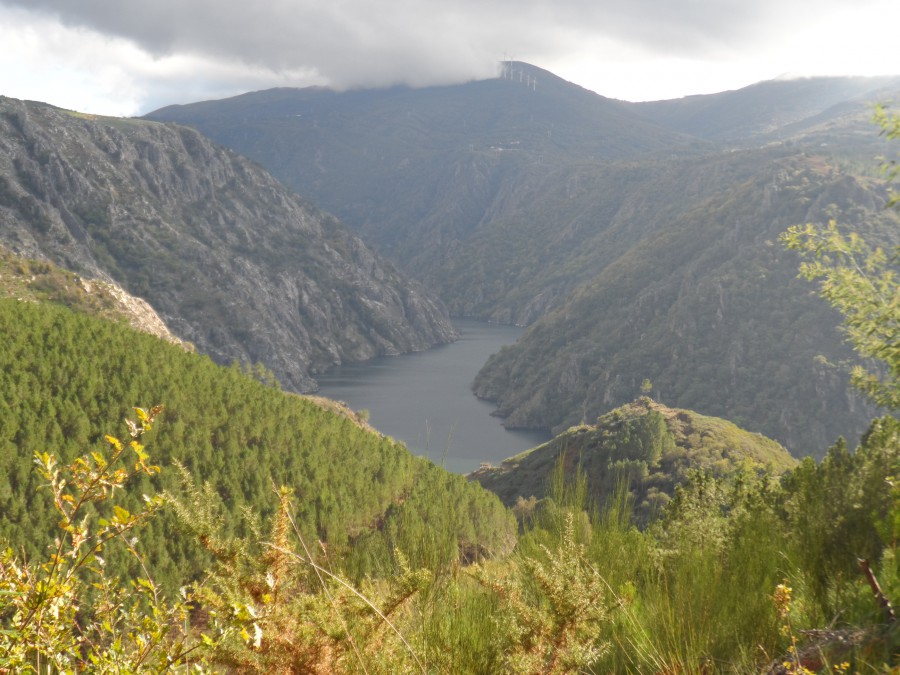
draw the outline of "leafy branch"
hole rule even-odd
[[[900,408],[900,286],[897,274],[900,252],[896,249],[891,255],[880,247],[870,247],[856,232],[842,233],[835,222],[831,222],[825,229],[819,229],[810,224],[790,228],[781,238],[788,248],[799,251],[806,259],[800,266],[800,275],[809,280],[820,280],[819,293],[844,315],[843,329],[854,348],[862,357],[879,360],[887,367],[884,373],[858,366],[851,370],[852,383],[879,405],[890,408]]]
[[[163,602],[133,542],[126,536],[153,516],[163,503],[159,497],[145,497],[145,506],[135,514],[113,502],[110,517],[98,517],[94,526],[90,506],[109,502],[134,476],[158,473],[141,441],[163,409],[157,405],[148,411],[135,407],[137,421],[126,420],[130,440],[124,443],[114,436],[106,436],[107,450],[87,452],[68,465],[61,465],[51,453],[35,453],[36,468],[52,493],[52,504],[59,515],[61,535],[57,537],[47,560],[36,565],[19,560],[9,548],[0,558],[0,672],[48,672],[51,667],[63,673],[87,669],[98,672],[119,671],[125,666],[131,673],[151,669],[158,672],[186,662],[197,649],[185,629],[189,606],[186,597],[170,606]],[[106,575],[102,551],[114,539],[120,539],[141,564],[146,576],[134,580],[128,589]]]

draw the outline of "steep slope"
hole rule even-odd
[[[16,253],[45,258],[88,276],[113,279],[131,293],[149,301],[175,333],[218,361],[261,361],[291,388],[306,390],[316,387],[311,376],[335,363],[421,349],[454,338],[454,331],[441,307],[376,256],[332,217],[321,213],[291,193],[258,166],[208,141],[194,130],[136,120],[92,118],[43,105],[0,98],[0,240]]]
[[[830,143],[863,166],[884,148],[870,127],[857,133],[871,115],[870,102],[897,90],[896,78],[823,78],[765,82],[733,92],[643,104],[610,100],[525,63],[507,62],[498,78],[449,87],[335,92],[323,89],[279,89],[158,110],[147,117],[189,124],[260,162],[287,184],[336,213],[367,241],[441,296],[454,314],[527,325],[553,307],[629,245],[668,218],[663,211],[692,208],[731,177],[728,172],[704,171],[691,162],[724,165],[720,144],[759,146],[789,139],[792,146],[771,151],[798,153]],[[740,180],[740,166],[729,170]]]
[[[65,306],[81,312],[88,313],[115,321],[123,321],[136,330],[150,334],[188,349],[194,348],[174,336],[159,316],[146,301],[131,295],[115,284],[107,281],[90,280],[48,262],[25,259],[12,254],[0,246],[0,297],[8,297],[23,301],[44,302]]]
[[[634,398],[644,378],[649,378],[664,403],[725,418],[780,441],[800,456],[825,447],[841,434],[856,438],[872,413],[847,386],[846,363],[854,357],[837,330],[838,317],[807,283],[796,279],[797,260],[777,243],[778,235],[792,223],[826,222],[832,217],[878,240],[896,242],[900,227],[898,213],[885,210],[886,188],[881,181],[848,175],[822,156],[784,159],[755,165],[744,180],[707,198],[631,248],[573,294],[563,306],[545,315],[515,344],[491,358],[475,380],[476,394],[499,402],[499,413],[511,427],[549,427],[558,431]]]
[[[515,536],[508,514],[496,498],[426,460],[412,456],[403,445],[364,426],[354,415],[318,401],[282,391],[259,380],[260,370],[217,366],[211,360],[113,322],[53,304],[0,298],[0,410],[0,541],[33,557],[44,554],[42,542],[51,541],[58,518],[34,465],[34,452],[49,452],[65,463],[92,450],[108,450],[104,434],[125,435],[123,418],[134,418],[131,406],[161,404],[165,407],[151,433],[144,437],[152,463],[164,468],[152,483],[146,477],[129,487],[125,507],[133,510],[146,495],[168,489],[179,495],[182,491],[174,460],[184,463],[197,484],[211,487],[223,533],[241,532],[242,510],[247,506],[265,518],[276,508],[272,483],[293,489],[296,506],[294,517],[305,535],[328,544],[330,565],[362,546],[368,553],[357,564],[375,566],[397,546],[417,558],[428,553],[448,563],[462,552],[501,553],[511,546]],[[171,513],[164,513],[139,531],[140,548],[156,580],[171,590],[203,574],[209,562],[203,550],[177,535]],[[135,562],[128,556],[114,558],[103,552],[111,571]]]
[[[440,291],[456,313],[469,313],[456,305],[457,295],[444,294],[443,280],[465,265],[473,236],[499,231],[493,224],[507,215],[517,217],[572,173],[559,168],[581,163],[592,164],[702,150],[708,145],[646,121],[618,101],[602,97],[528,64],[509,62],[500,77],[457,86],[414,89],[363,90],[338,93],[323,89],[280,89],[251,93],[225,100],[167,107],[149,114],[147,118],[185,123],[263,164],[283,182],[334,213],[401,268]],[[476,295],[485,296],[488,290],[480,281],[469,286]],[[503,305],[506,297],[491,298],[491,310]]]
[[[700,470],[721,478],[742,471],[766,471],[776,476],[798,463],[780,444],[762,436],[745,431],[725,420],[704,416],[688,410],[673,409],[644,397],[602,415],[594,424],[573,427],[543,445],[506,460],[498,467],[484,466],[469,477],[497,494],[510,507],[519,499],[542,498],[547,494],[555,470],[561,462],[564,474],[571,478],[577,466],[584,473],[590,495],[600,503],[614,496],[623,482],[634,500],[634,517],[640,521],[646,521],[661,509],[673,496],[675,487],[684,481],[690,471]]]

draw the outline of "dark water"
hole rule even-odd
[[[503,428],[499,419],[489,416],[495,406],[475,398],[470,389],[473,379],[488,357],[505,345],[514,343],[523,330],[519,328],[466,320],[454,320],[461,336],[457,342],[419,353],[375,359],[365,363],[341,366],[319,379],[321,395],[342,401],[355,410],[367,409],[370,413],[370,423],[382,432],[404,442],[414,454],[427,456],[451,471],[465,473],[476,469],[482,461],[495,463],[548,440],[547,436],[536,432],[508,431]]]

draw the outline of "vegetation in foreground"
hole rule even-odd
[[[900,591],[896,546],[900,523],[900,423],[889,417],[875,421],[855,453],[839,442],[819,464],[809,458],[778,480],[751,470],[717,478],[711,472],[689,474],[657,520],[642,530],[633,525],[627,493],[599,508],[592,504],[586,476],[559,465],[545,499],[517,512],[521,528],[514,552],[502,546],[507,520],[476,486],[436,469],[405,474],[412,480],[380,515],[360,523],[365,502],[353,502],[353,469],[376,456],[419,465],[389,442],[361,429],[358,422],[310,407],[307,421],[291,407],[310,404],[258,381],[266,373],[226,368],[125,328],[44,304],[2,302],[11,358],[3,366],[7,411],[36,409],[21,419],[4,415],[5,469],[4,536],[13,545],[0,560],[0,667],[12,672],[148,672],[197,670],[211,672],[689,672],[822,671],[885,672],[896,665],[897,630],[857,566],[863,557],[889,599]],[[245,407],[268,441],[287,442],[290,436],[274,435],[280,425],[314,437],[335,470],[316,473],[299,489],[240,491],[249,476],[233,476],[235,452],[228,433],[247,433]],[[147,396],[147,391],[173,399],[169,409],[140,411],[121,434],[105,436],[73,412],[63,393],[80,392],[120,413],[117,397]],[[260,439],[252,456],[260,474],[295,486],[294,460],[313,472],[318,456],[301,444],[282,455]],[[179,447],[189,451],[190,471],[173,464]],[[349,437],[359,444],[335,466]],[[358,494],[373,496],[372,472]],[[170,389],[144,388],[160,375]],[[19,447],[52,448],[29,458]],[[107,362],[133,378],[103,370]],[[325,495],[342,490],[343,500],[329,501]],[[124,380],[135,390],[111,387]]]
[[[144,506],[132,511],[118,504],[125,482],[159,470],[142,441],[161,410],[147,411],[137,409],[122,438],[107,436],[100,448],[63,466],[49,453],[38,454],[35,463],[59,518],[60,531],[51,549],[25,562],[9,549],[0,560],[0,667],[10,672],[347,672],[563,673],[568,672],[887,672],[897,665],[898,626],[857,568],[862,555],[889,598],[900,590],[896,548],[900,511],[897,489],[883,477],[900,473],[900,424],[892,418],[877,419],[856,453],[837,443],[819,465],[808,459],[778,483],[744,477],[723,481],[699,474],[679,489],[663,517],[642,532],[630,524],[626,499],[600,512],[587,504],[584,476],[567,483],[560,469],[550,496],[525,518],[515,552],[469,565],[455,555],[430,565],[414,565],[400,549],[366,551],[373,573],[354,575],[353,552],[340,555],[302,532],[296,521],[297,499],[284,487],[271,495],[275,513],[264,527],[250,513],[245,536],[222,533],[222,502],[210,486],[189,485],[181,496],[165,493],[147,498]],[[155,580],[150,562],[135,549],[143,525],[165,508],[175,512],[191,537],[185,542],[213,556],[202,577],[176,594],[166,594]],[[121,581],[106,555],[118,546],[140,562],[140,573]],[[84,517],[94,507],[101,516]]]

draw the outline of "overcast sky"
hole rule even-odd
[[[494,76],[502,59],[524,60],[604,95],[636,102],[732,89],[784,75],[849,74],[900,74],[900,53],[895,36],[900,29],[900,0],[141,0],[0,0],[0,94],[49,102],[58,106],[97,114],[136,115],[170,104],[222,97],[277,86],[327,85],[335,88],[446,84]]]

